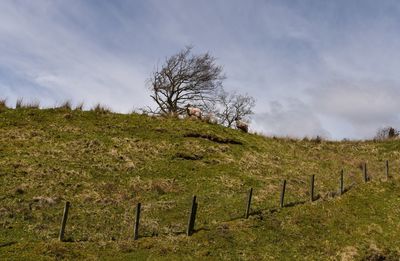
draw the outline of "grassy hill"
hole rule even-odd
[[[197,121],[150,117],[136,114],[125,115],[96,111],[73,111],[66,109],[3,109],[0,113],[0,259],[21,260],[85,259],[126,260],[358,260],[400,260],[400,141],[372,142],[334,142],[267,138]],[[186,237],[185,232],[192,195],[197,195],[199,206],[194,236]],[[72,204],[66,230],[67,243],[57,241],[64,203],[67,199]],[[135,207],[138,202],[143,203],[139,241],[132,241]],[[254,187],[252,214],[248,220],[243,219],[247,194],[249,187]],[[282,179],[287,179],[286,208],[278,208]],[[315,174],[317,201],[309,202],[309,178]],[[348,191],[342,196],[337,195],[339,184],[339,174],[342,167],[345,172],[345,184]],[[371,182],[363,183],[361,167],[363,162],[367,162]],[[385,179],[385,159],[390,161],[392,179]]]

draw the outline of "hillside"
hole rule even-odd
[[[125,260],[270,260],[384,260],[400,260],[400,141],[333,142],[268,138],[198,121],[160,118],[134,114],[129,115],[60,109],[26,109],[10,110],[0,111],[0,259],[21,260],[86,259]],[[185,233],[192,195],[197,195],[199,206],[194,235],[188,238]],[[67,200],[72,203],[66,230],[66,243],[57,240],[64,204]],[[133,241],[135,206],[139,201],[143,205],[139,240]],[[249,187],[254,187],[252,214],[248,220],[243,219]],[[287,179],[286,208],[278,208],[282,179]],[[317,201],[309,202],[309,182],[311,174],[315,175]],[[339,173],[343,167],[347,192],[341,196],[337,195],[339,184]],[[364,184],[361,166],[366,161],[371,181]],[[391,179],[385,180],[385,160],[390,162]]]

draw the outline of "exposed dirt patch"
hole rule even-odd
[[[187,160],[201,160],[203,157],[204,156],[199,154],[193,153],[181,152],[177,152],[179,153],[176,153],[174,157],[177,158]]]
[[[186,133],[188,134],[184,134],[184,137],[198,138],[202,138],[207,139],[214,142],[224,144],[234,144],[240,145],[244,144],[240,141],[234,140],[235,139],[224,138],[214,135],[209,134],[193,133]]]

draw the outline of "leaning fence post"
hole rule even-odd
[[[68,200],[65,204],[63,215],[61,226],[61,227],[59,235],[59,241],[64,241],[64,234],[67,220],[68,216],[69,206],[70,208],[70,203]]]
[[[196,215],[197,209],[197,207],[196,196],[193,196],[192,202],[191,209],[188,222],[187,232],[187,236],[191,236],[193,233],[195,222]]]
[[[340,195],[343,195],[344,191],[344,171],[342,168],[340,176],[340,180],[339,191]]]
[[[315,175],[313,175],[311,176],[310,185],[310,199],[312,203],[314,200],[314,185]]]
[[[280,207],[283,208],[284,206],[285,188],[286,190],[286,180],[284,180],[282,186],[282,188],[280,200]]]
[[[141,207],[141,203],[137,203],[136,210],[135,222],[134,233],[134,240],[137,240],[139,237],[139,231],[140,217]]]
[[[367,163],[364,163],[363,167],[364,177],[364,182],[368,182],[367,166]]]
[[[245,216],[245,220],[246,219],[249,217],[250,213],[251,203],[253,188],[250,188],[248,195],[247,204]]]
[[[386,178],[389,179],[389,162],[390,161],[386,160]]]

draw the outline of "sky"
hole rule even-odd
[[[11,106],[19,98],[29,101],[40,101],[42,106],[54,106],[70,99],[75,105],[83,101],[87,108],[97,103],[108,105],[115,111],[124,113],[146,106],[154,106],[145,83],[152,72],[167,58],[189,45],[194,45],[193,54],[210,53],[224,69],[227,78],[224,82],[224,89],[250,95],[257,98],[250,129],[269,136],[314,137],[319,135],[332,140],[372,138],[379,127],[391,126],[400,129],[400,5],[400,0],[339,0],[331,1],[309,0],[202,0],[112,0],[0,0],[0,98],[6,98]]]

